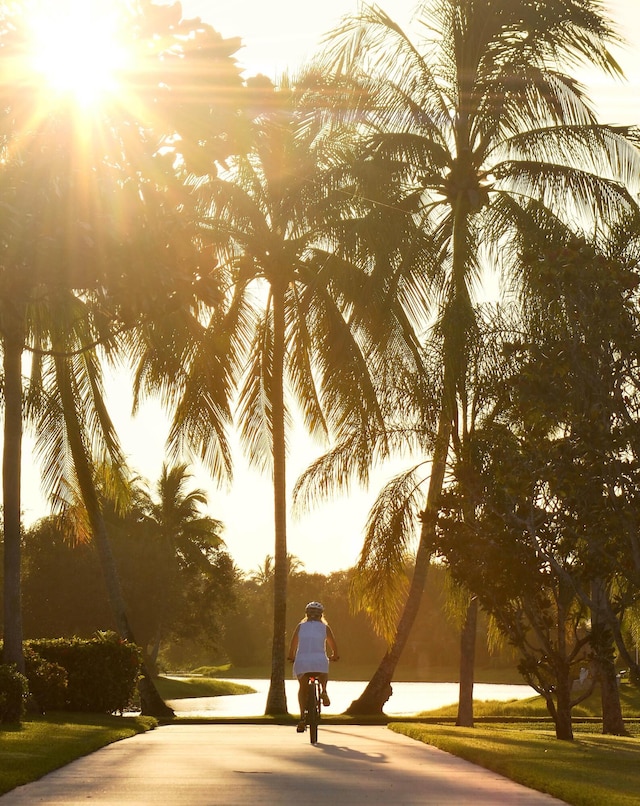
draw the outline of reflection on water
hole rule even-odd
[[[257,693],[241,695],[173,700],[169,703],[178,716],[209,717],[215,716],[246,717],[264,714],[269,683],[268,679],[250,680],[238,679],[231,682],[253,686]],[[458,699],[458,683],[434,683],[394,682],[392,696],[383,710],[388,716],[406,716],[456,703]],[[360,696],[367,683],[359,681],[329,681],[328,690],[332,705],[324,710],[328,713],[338,714],[343,713],[353,700]],[[474,699],[479,700],[494,700],[505,701],[515,699],[524,699],[535,695],[535,691],[526,685],[478,684],[474,685]],[[297,680],[286,680],[286,689],[289,712],[297,712]]]

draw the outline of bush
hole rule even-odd
[[[24,650],[25,664],[30,696],[33,702],[35,709],[42,713],[52,710],[56,711],[65,710],[67,706],[67,671],[59,664],[48,660],[40,655],[30,646],[25,646]]]
[[[26,699],[28,692],[28,683],[26,677],[17,671],[16,666],[0,665],[0,723],[20,723],[24,716]]]
[[[67,673],[66,709],[72,711],[103,713],[122,712],[131,706],[139,674],[141,659],[138,647],[123,640],[113,633],[99,633],[95,639],[40,639],[27,642],[27,646],[50,663],[60,665]]]

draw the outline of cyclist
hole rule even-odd
[[[294,662],[293,670],[299,682],[298,698],[300,707],[301,719],[297,727],[297,732],[305,732],[304,714],[308,689],[309,675],[317,675],[322,687],[321,701],[326,706],[330,706],[330,701],[327,690],[329,659],[335,661],[339,660],[337,645],[333,632],[324,618],[324,606],[319,602],[313,601],[308,603],[305,609],[305,617],[296,627],[291,640],[287,659]],[[327,645],[332,654],[327,656]]]

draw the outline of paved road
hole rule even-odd
[[[433,804],[488,806],[550,806],[561,802],[546,795],[537,793],[458,758],[395,733],[382,726],[321,726],[318,745],[313,746],[291,726],[211,725],[169,725],[108,746],[39,780],[1,796],[2,806],[14,806],[39,803],[72,806],[90,803],[135,806],[274,806],[293,804],[303,806],[407,806]]]

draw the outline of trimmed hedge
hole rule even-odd
[[[0,724],[13,723],[19,724],[24,716],[28,685],[27,680],[22,674],[18,672],[15,665],[0,665]]]
[[[60,711],[66,709],[67,697],[67,684],[68,676],[66,671],[61,665],[50,661],[40,655],[30,646],[24,646],[25,670],[29,688],[29,709],[38,711],[43,714],[49,711]]]
[[[38,639],[25,642],[25,648],[34,652],[51,665],[47,674],[52,687],[47,695],[58,704],[61,693],[60,676],[54,673],[56,665],[66,671],[65,709],[70,711],[98,713],[121,713],[132,705],[141,663],[140,651],[138,647],[123,640],[113,633],[106,633],[89,640],[76,638],[68,639]],[[44,706],[36,695],[39,705]]]

